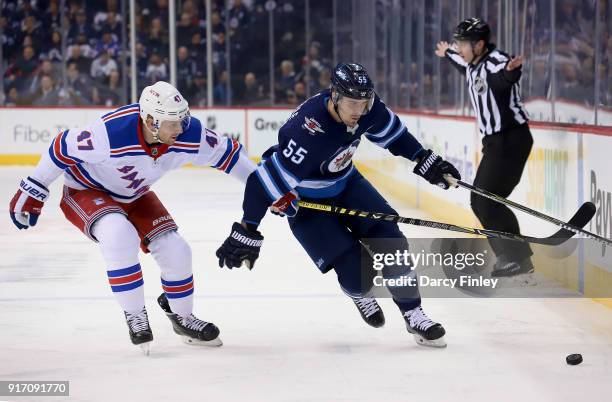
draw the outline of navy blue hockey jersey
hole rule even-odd
[[[268,206],[288,192],[295,189],[301,198],[326,198],[335,196],[344,190],[348,180],[355,171],[352,159],[363,136],[377,145],[388,150],[393,154],[414,160],[422,146],[409,132],[397,115],[387,108],[376,94],[371,111],[360,118],[356,126],[350,129],[342,123],[335,121],[327,109],[327,103],[330,97],[330,90],[326,90],[307,100],[294,111],[288,120],[280,129],[277,144],[264,153],[262,161],[255,172],[250,176],[245,189],[245,196],[243,205],[245,222],[257,225],[264,216]]]

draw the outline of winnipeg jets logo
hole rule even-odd
[[[352,158],[354,155],[359,144],[360,140],[355,140],[350,146],[342,150],[335,155],[328,164],[327,169],[328,171],[333,173],[341,171],[348,167],[352,162]]]
[[[311,118],[305,117],[305,123],[301,126],[305,129],[309,131],[311,135],[313,135],[317,132],[322,133],[325,131],[321,129],[321,125],[313,118]]]
[[[473,87],[477,94],[481,95],[485,93],[486,89],[486,84],[484,80],[480,77],[476,77],[474,81]]]

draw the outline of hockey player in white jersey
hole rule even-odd
[[[121,107],[100,117],[86,127],[67,130],[55,137],[32,174],[21,181],[19,189],[10,203],[10,216],[20,230],[36,225],[43,206],[49,195],[48,186],[63,173],[65,181],[60,207],[68,220],[98,245],[106,263],[107,276],[114,295],[124,311],[132,342],[141,346],[146,354],[153,337],[144,303],[143,278],[138,257],[139,246],[146,253],[150,252],[160,267],[163,292],[157,300],[173,324],[174,331],[188,343],[215,346],[221,345],[218,328],[213,324],[199,319],[192,314],[194,288],[190,247],[178,233],[176,224],[150,186],[167,172],[188,163],[211,166],[237,177],[244,182],[255,167],[237,141],[221,136],[202,126],[199,120],[190,116],[188,103],[173,86],[165,82],[158,82],[143,90],[139,102]]]

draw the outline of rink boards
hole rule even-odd
[[[597,214],[585,229],[602,236],[612,239],[612,176],[609,169],[612,146],[612,128],[532,123],[531,128],[534,138],[534,146],[520,184],[512,194],[512,200],[561,219],[569,219],[581,203],[591,200],[597,207]],[[479,225],[469,207],[470,192],[462,189],[446,191],[425,183],[412,173],[413,163],[393,156],[364,139],[355,158],[360,170],[383,191],[427,212],[440,221],[472,226]],[[50,140],[62,130],[85,125],[109,109],[95,108],[65,109],[61,108],[0,108],[0,132],[2,147],[0,151],[0,165],[35,164],[40,153],[45,151]],[[453,163],[457,167],[465,181],[472,182],[481,156],[480,135],[472,118],[413,113],[398,113],[408,128],[423,144]],[[275,142],[278,130],[291,113],[292,109],[269,109],[216,108],[192,110],[192,114],[197,117],[209,128],[221,134],[232,136],[243,143],[252,157],[256,158]],[[612,249],[603,254],[595,244],[585,242],[574,251],[565,264],[550,266],[536,263],[537,270],[588,296],[608,295],[612,286]],[[546,236],[557,230],[554,226],[525,214],[517,213],[523,232],[530,235]],[[610,300],[599,300],[612,307]]]

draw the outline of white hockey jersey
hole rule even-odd
[[[66,186],[76,189],[85,189],[92,188],[107,192],[116,201],[125,203],[132,202],[149,190],[150,186],[167,172],[189,163],[196,165],[207,165],[234,175],[244,182],[256,166],[248,157],[241,144],[230,138],[222,137],[202,126],[198,119],[192,117],[189,128],[177,137],[176,142],[172,145],[161,144],[153,145],[147,144],[144,139],[138,103],[119,108],[102,116],[87,127],[67,130],[59,134],[51,143],[48,153],[44,154],[33,176],[47,186],[63,172]]]

